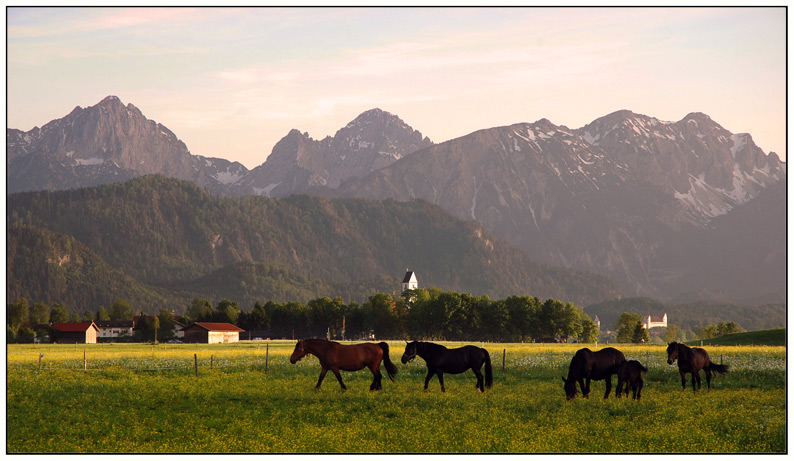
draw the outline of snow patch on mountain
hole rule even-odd
[[[271,192],[282,183],[280,182],[278,183],[272,183],[267,186],[263,188],[258,188],[254,187],[253,189],[256,195],[262,195],[267,196],[269,197]]]
[[[212,176],[220,183],[226,185],[234,184],[238,182],[246,176],[246,172],[242,172],[222,171]]]
[[[735,160],[737,152],[741,151],[747,143],[747,135],[739,133],[741,134],[733,134],[731,137],[733,144],[731,148],[731,152]]]
[[[105,160],[101,158],[90,158],[88,159],[74,159],[75,164],[79,166],[88,166],[99,165],[103,164]]]

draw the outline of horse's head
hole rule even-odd
[[[565,390],[567,400],[570,400],[574,399],[577,391],[576,388],[576,379],[569,379],[562,377],[564,384],[564,392]]]
[[[293,352],[291,355],[289,360],[291,364],[294,364],[302,358],[307,355],[305,344],[304,340],[299,340],[297,343]]]
[[[412,341],[414,342],[407,343],[404,353],[402,356],[401,361],[404,364],[408,363],[416,357],[417,353],[417,345],[418,345],[417,341]]]
[[[678,343],[674,342],[673,343],[669,343],[667,350],[668,357],[667,362],[669,365],[672,365],[678,357]]]

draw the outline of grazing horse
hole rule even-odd
[[[644,385],[643,374],[647,373],[648,369],[642,365],[638,360],[630,360],[620,365],[618,369],[618,383],[616,393],[617,397],[620,398],[625,384],[625,393],[628,398],[630,388],[632,392],[632,398],[636,400],[641,400],[641,391]]]
[[[428,384],[433,375],[437,374],[442,392],[445,392],[443,373],[458,374],[462,373],[469,369],[473,371],[477,379],[476,388],[482,392],[492,387],[493,378],[490,355],[486,349],[470,345],[464,346],[459,348],[449,349],[442,345],[428,342],[413,341],[407,344],[401,361],[404,365],[414,359],[417,355],[425,360],[428,370],[424,385],[424,390],[428,389]],[[480,370],[485,364],[485,381]]]
[[[348,389],[343,382],[340,370],[347,371],[357,371],[367,367],[375,376],[369,390],[378,390],[382,389],[381,383],[382,375],[380,371],[380,364],[383,360],[389,378],[393,381],[398,370],[389,357],[389,348],[387,343],[383,342],[377,344],[371,343],[365,343],[353,345],[343,345],[337,342],[319,339],[304,339],[298,341],[290,358],[290,363],[294,364],[308,354],[316,356],[321,364],[321,372],[315,389],[319,389],[328,370],[333,371],[343,390]]]
[[[722,374],[728,373],[729,365],[716,364],[710,361],[708,353],[703,348],[691,348],[681,343],[674,342],[668,344],[667,351],[668,356],[667,363],[671,366],[677,359],[683,390],[686,386],[685,373],[692,373],[692,383],[693,391],[696,392],[701,386],[700,370],[704,369],[709,391],[712,374],[712,370]]]
[[[593,353],[588,347],[578,350],[572,359],[569,368],[568,377],[562,377],[564,384],[564,389],[568,400],[572,400],[576,394],[576,382],[578,382],[584,398],[588,398],[590,391],[590,380],[606,380],[606,391],[604,398],[608,398],[612,388],[611,375],[617,374],[618,368],[625,360],[624,354],[615,348],[608,347]]]

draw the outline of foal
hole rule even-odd
[[[648,369],[642,365],[638,360],[630,360],[620,365],[618,372],[618,380],[617,395],[619,399],[621,397],[623,384],[626,386],[625,391],[626,397],[628,397],[630,388],[632,392],[632,398],[636,400],[641,400],[641,391],[644,385],[643,374],[647,373]]]

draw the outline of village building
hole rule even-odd
[[[103,339],[126,337],[132,337],[135,323],[131,320],[123,320],[119,321],[99,321],[95,322],[99,331],[98,338]]]
[[[174,325],[174,337],[177,339],[183,340],[184,336],[184,329],[186,325],[179,320],[176,318],[173,319]]]
[[[417,278],[415,272],[406,269],[406,273],[403,279],[402,284],[402,290],[403,292],[407,290],[413,290],[418,288],[418,283]]]
[[[55,342],[63,344],[86,343],[97,343],[97,337],[99,329],[93,321],[88,322],[66,323],[53,323],[51,327]]]
[[[661,327],[668,327],[667,319],[667,315],[665,312],[662,317],[653,316],[646,314],[643,318],[643,325],[648,331],[652,328]]]
[[[225,343],[233,343],[239,341],[240,333],[246,331],[236,326],[228,323],[196,322],[182,329],[185,343],[204,343],[208,344]]]

